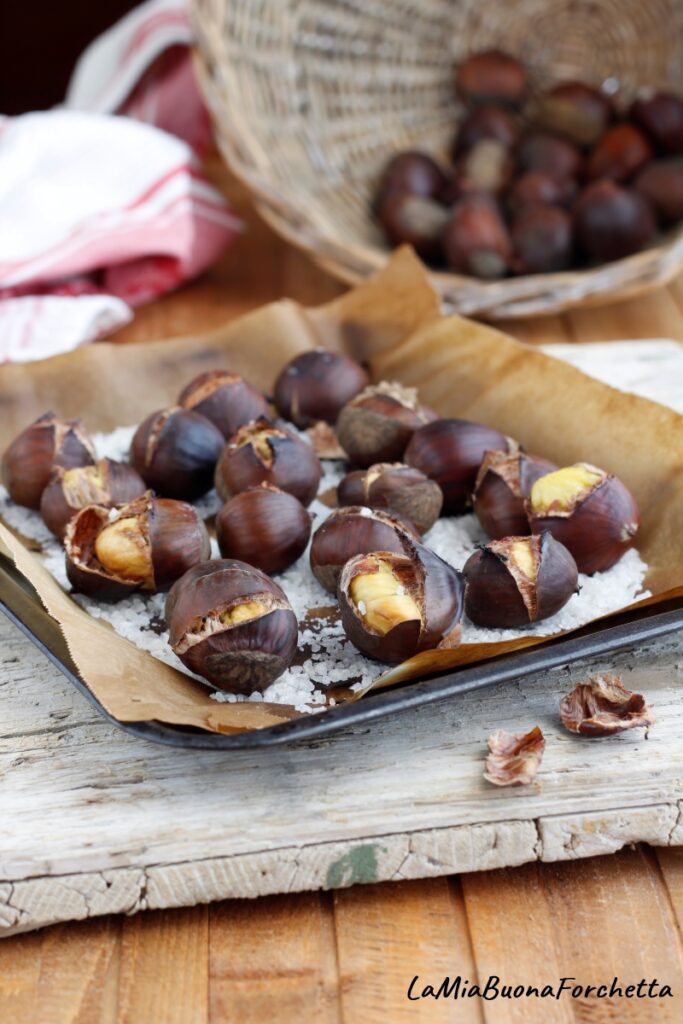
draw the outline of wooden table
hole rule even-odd
[[[57,926],[0,942],[0,1020],[9,1024],[91,1024],[169,1024],[325,1021],[352,1024],[394,1024],[401,1021],[526,1022],[679,1022],[683,1016],[683,849],[653,849],[643,846],[600,858],[418,881],[359,886],[348,890],[228,902],[179,911],[160,911]],[[134,323],[118,335],[126,343],[209,328],[273,298],[286,295],[308,304],[334,297],[340,286],[273,235],[251,210],[242,188],[215,171],[249,228],[245,237],[205,279],[139,312]],[[654,295],[617,305],[502,326],[528,341],[579,341],[636,337],[683,337],[683,279]],[[512,984],[556,984],[563,975],[596,985],[619,975],[625,984],[652,977],[673,987],[674,999],[590,1000],[407,1000],[407,990],[414,975],[436,988],[445,976],[483,983],[490,974]]]

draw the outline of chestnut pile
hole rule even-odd
[[[584,82],[566,81],[533,98],[527,68],[513,57],[497,49],[473,54],[456,69],[455,92],[466,109],[451,148],[451,167],[444,168],[427,153],[413,150],[398,153],[387,162],[376,192],[373,209],[391,245],[410,243],[426,262],[482,279],[557,271],[619,259],[650,246],[658,228],[665,230],[683,219],[683,99],[666,91],[643,90],[629,105]]]

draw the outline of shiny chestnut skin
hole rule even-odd
[[[460,157],[455,166],[452,184],[454,195],[457,199],[470,195],[482,193],[500,194],[510,183],[514,173],[515,165],[509,147],[496,139],[483,139],[477,142]]]
[[[274,401],[279,415],[302,429],[321,421],[334,425],[343,405],[370,384],[369,375],[362,365],[348,356],[321,348],[315,348],[297,355],[282,369],[275,382],[274,389]]]
[[[367,468],[374,463],[400,460],[414,430],[436,418],[436,413],[419,403],[416,390],[404,387],[395,382],[381,382],[365,389],[344,406],[337,421],[337,433],[340,444],[355,465]]]
[[[578,589],[578,576],[577,565],[567,548],[546,531],[539,536],[509,537],[486,544],[470,556],[463,569],[465,580],[465,611],[469,619],[477,625],[489,628],[518,628],[549,618],[563,608]]]
[[[364,470],[352,471],[343,478],[337,489],[338,505],[363,505],[388,511],[409,520],[421,534],[427,532],[438,518],[443,504],[443,496],[438,485],[419,470],[402,464],[379,463]]]
[[[648,136],[659,150],[671,155],[683,155],[683,99],[666,91],[661,91],[636,97],[630,109],[630,117]]]
[[[265,396],[238,374],[223,370],[215,370],[202,373],[192,380],[181,392],[178,399],[178,405],[204,416],[212,422],[226,439],[233,435],[239,427],[260,416],[269,416],[269,406]]]
[[[516,215],[511,226],[511,235],[513,247],[512,266],[516,273],[529,274],[563,271],[571,266],[574,253],[572,219],[567,211],[557,206],[545,206],[526,207]]]
[[[73,468],[66,470],[60,467],[56,469],[50,482],[43,492],[40,505],[41,516],[46,525],[56,537],[62,539],[69,521],[85,505],[96,505],[109,508],[132,501],[146,492],[146,485],[138,473],[129,465],[103,458],[94,465]]]
[[[520,131],[520,124],[518,118],[507,110],[492,104],[487,104],[475,108],[467,113],[459,125],[453,144],[453,157],[457,158],[468,151],[477,143],[484,140],[497,140],[510,150],[515,145],[519,137]]]
[[[654,208],[661,224],[668,226],[683,219],[683,159],[670,159],[668,160],[654,161],[645,167],[638,175],[633,184],[634,189],[648,199]]]
[[[473,510],[482,527],[491,539],[527,535],[530,529],[527,515],[526,502],[534,482],[542,476],[557,469],[556,465],[542,457],[521,452],[487,451],[478,472],[472,498]]]
[[[311,517],[295,497],[269,484],[265,483],[234,495],[220,510],[216,518],[216,533],[221,554],[225,558],[238,559],[270,575],[283,572],[303,554],[311,534]]]
[[[471,55],[458,66],[455,76],[455,88],[457,94],[466,105],[473,105],[493,103],[513,108],[520,108],[525,102],[528,89],[528,76],[524,65],[515,58],[498,49],[491,49]]]
[[[653,158],[653,150],[646,136],[634,125],[626,121],[613,126],[600,140],[587,159],[584,170],[586,180],[590,182],[607,178],[622,183],[628,181]]]
[[[508,451],[513,442],[498,431],[482,424],[466,420],[453,418],[438,420],[421,428],[414,433],[405,453],[405,462],[438,483],[444,495],[444,512],[450,514],[462,514],[468,509],[479,468],[487,451],[493,450]]]
[[[462,198],[455,206],[445,230],[443,242],[446,259],[450,267],[459,273],[486,279],[496,279],[505,276],[509,269],[512,253],[510,237],[498,207],[491,197],[475,194]]]
[[[561,179],[570,178],[578,178],[581,172],[583,162],[580,149],[568,140],[544,131],[535,130],[524,135],[517,146],[516,155],[519,172],[539,171]]]
[[[529,171],[517,178],[510,187],[506,197],[507,206],[514,216],[526,207],[543,205],[569,207],[577,193],[577,185],[575,180],[570,178],[558,178],[540,171]]]
[[[263,572],[237,559],[207,561],[190,569],[175,583],[167,597],[165,612],[170,646],[186,667],[205,678],[218,689],[239,695],[261,692],[291,665],[297,650],[298,628],[296,617],[282,589]]]
[[[589,259],[598,262],[607,262],[624,257],[642,249],[651,242],[656,230],[656,220],[649,200],[635,190],[625,188],[608,179],[593,183],[585,188],[578,198],[574,208],[574,224],[575,236],[578,246]]]
[[[215,487],[224,502],[234,495],[265,482],[291,494],[307,507],[316,495],[322,474],[321,464],[311,445],[302,440],[290,431],[275,425],[264,417],[240,428],[224,447],[216,467]]]
[[[380,178],[375,195],[374,209],[377,214],[388,197],[398,193],[405,193],[438,200],[448,188],[448,180],[444,171],[430,155],[416,150],[407,150],[396,154],[388,161]]]
[[[141,423],[133,437],[129,459],[149,488],[166,497],[182,500],[193,500],[203,495],[211,488],[215,466],[224,444],[223,435],[211,421],[197,412],[179,407],[154,412]]]
[[[410,244],[422,259],[429,262],[438,262],[442,253],[442,238],[444,229],[449,217],[448,210],[433,199],[408,193],[392,193],[382,202],[378,216],[388,240],[393,245]]]
[[[565,137],[581,147],[592,147],[604,134],[614,115],[613,105],[608,97],[598,89],[585,83],[574,81],[566,81],[555,86],[538,99],[536,114],[536,121],[542,127]]]
[[[48,484],[55,468],[61,467],[66,469],[94,464],[96,456],[92,443],[80,420],[62,420],[53,413],[48,411],[18,435],[10,444],[2,456],[1,478],[13,503],[34,509],[39,509],[43,491]]]

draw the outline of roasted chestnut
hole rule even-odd
[[[449,216],[448,210],[434,200],[427,197],[412,195],[408,193],[392,193],[382,203],[378,216],[391,245],[410,244],[425,261],[437,262],[442,254],[442,235]]]
[[[10,444],[2,456],[1,477],[12,501],[20,505],[34,509],[39,509],[42,494],[56,467],[69,468],[94,464],[96,456],[92,443],[80,420],[61,421],[53,412],[48,412],[19,434]]]
[[[406,388],[395,382],[381,382],[366,388],[343,407],[337,422],[337,434],[340,443],[352,462],[361,467],[368,467],[374,463],[400,460],[407,444],[415,429],[435,419],[437,414],[419,403],[416,389]]]
[[[372,466],[368,469],[352,471],[343,478],[337,489],[338,502],[341,506],[348,505],[367,506],[392,512],[410,521],[420,533],[426,533],[438,518],[443,504],[443,496],[438,485],[419,470],[400,463],[380,463]]]
[[[323,587],[331,593],[335,593],[340,574],[345,563],[354,555],[379,550],[403,553],[407,539],[418,540],[420,535],[411,523],[382,511],[364,507],[348,506],[333,512],[314,533],[310,553],[310,563],[313,574]]]
[[[216,519],[216,532],[221,554],[226,558],[237,558],[270,575],[284,571],[302,555],[310,538],[311,528],[311,517],[296,497],[267,483],[262,484],[235,495],[220,510]]]
[[[605,571],[612,567],[633,544],[639,527],[639,512],[634,498],[624,484],[615,476],[586,463],[580,463],[542,476],[532,485],[529,503],[529,517],[532,533],[536,534],[547,530],[572,553],[580,572],[588,574]]]
[[[284,593],[278,585],[260,570],[238,560],[226,559],[205,562],[192,568],[175,583],[167,597],[165,614],[169,632],[169,643],[175,653],[190,670],[204,677],[217,688],[231,693],[246,694],[261,692],[290,666],[297,650],[298,626],[296,617]]]
[[[650,138],[658,148],[671,155],[683,154],[683,99],[667,92],[645,93],[636,98],[631,106],[630,115],[632,119]]]
[[[260,418],[240,428],[224,447],[216,467],[215,484],[219,495],[224,502],[234,495],[264,482],[270,484],[293,495],[306,507],[316,495],[322,474],[321,464],[311,445],[302,440],[289,430],[276,426],[266,418]]]
[[[516,153],[518,169],[521,173],[539,171],[561,179],[578,177],[582,167],[582,158],[580,150],[568,140],[543,131],[533,131],[523,136],[517,147]]]
[[[477,550],[468,560],[463,569],[465,580],[465,610],[468,617],[474,624],[490,628],[517,628],[548,618],[558,612],[578,590],[578,575],[577,566],[570,552],[548,532],[544,531],[540,536],[513,536],[493,541]]]
[[[526,500],[530,494],[533,483],[540,477],[557,469],[555,464],[539,456],[519,452],[487,451],[478,472],[472,498],[473,509],[483,529],[493,539],[501,539],[505,537],[526,535],[530,531],[526,508]]]
[[[274,386],[274,401],[279,414],[302,429],[321,421],[334,424],[343,406],[370,383],[369,375],[359,363],[345,355],[320,348],[316,348],[297,355],[280,372]]]
[[[269,407],[265,396],[237,373],[221,370],[214,370],[202,373],[191,381],[179,395],[178,404],[184,408],[189,409],[206,417],[219,429],[224,438],[229,438],[243,425],[259,417],[269,415]]]
[[[634,182],[634,188],[651,202],[661,223],[666,226],[677,222],[683,218],[683,161],[678,158],[652,162],[641,171]]]
[[[597,262],[607,262],[627,256],[644,248],[652,239],[656,230],[656,221],[651,204],[640,192],[622,187],[610,180],[602,180],[591,184],[584,189],[574,206],[574,226],[577,243],[587,257]]]
[[[568,138],[578,146],[587,147],[594,145],[603,135],[613,117],[613,106],[609,98],[597,88],[581,82],[569,81],[558,84],[540,98],[537,106],[536,119],[540,126]]]
[[[206,527],[193,506],[183,502],[155,497],[149,493],[115,509],[94,505],[83,507],[68,523],[65,536],[66,568],[68,578],[75,590],[104,601],[120,600],[138,590],[154,592],[167,590],[190,567],[210,557],[210,542]]]
[[[568,207],[576,195],[577,187],[575,180],[571,178],[565,178],[561,179],[540,171],[529,171],[519,177],[511,186],[507,195],[507,205],[512,213],[516,214],[527,207],[532,206],[544,205]]]
[[[607,178],[622,183],[633,177],[653,157],[653,150],[647,138],[636,126],[624,121],[612,127],[602,138],[595,147],[588,158],[585,167],[585,177],[588,182]]]
[[[457,162],[453,179],[454,196],[461,198],[471,194],[486,193],[499,194],[510,184],[514,171],[514,162],[508,146],[495,139],[484,139],[474,144]]]
[[[460,64],[455,75],[455,86],[458,96],[467,104],[495,103],[514,108],[520,108],[526,100],[528,85],[528,76],[524,65],[512,56],[497,49],[492,49],[473,54]]]
[[[53,534],[62,540],[69,520],[85,505],[96,505],[110,508],[115,505],[127,503],[145,493],[146,486],[139,474],[129,465],[104,458],[93,465],[64,469],[60,467],[56,469],[50,482],[43,492],[40,504],[41,517]]]
[[[460,621],[462,613],[462,581],[459,573],[428,548],[418,544],[408,543],[404,553],[381,551],[356,555],[345,564],[339,581],[338,594],[342,623],[346,635],[363,654],[386,663],[399,663],[423,651],[457,646],[460,641]]]
[[[440,485],[444,498],[444,512],[452,514],[462,514],[469,507],[479,468],[487,451],[495,450],[508,452],[513,442],[494,428],[462,419],[441,419],[420,428],[414,433],[405,453],[405,463],[419,470]]]
[[[532,274],[546,272],[557,272],[568,268],[572,264],[573,250],[573,236],[572,219],[565,210],[557,206],[545,206],[526,207],[516,215],[511,227],[513,250],[512,264],[515,271],[521,274]]]
[[[468,151],[477,143],[484,140],[496,140],[509,149],[514,146],[519,136],[520,128],[517,116],[498,106],[488,104],[476,108],[467,113],[458,128],[453,147],[453,157],[457,158]]]
[[[389,196],[398,193],[407,193],[437,200],[448,187],[447,176],[437,162],[426,153],[411,150],[398,153],[390,159],[385,167],[377,187],[374,208],[377,214]]]
[[[154,412],[141,423],[133,437],[130,454],[131,462],[149,487],[164,497],[191,500],[198,498],[211,488],[215,467],[224,444],[223,435],[211,421],[199,413],[179,407]]]
[[[462,198],[453,208],[451,217],[445,229],[443,241],[444,251],[448,264],[457,272],[486,279],[495,279],[505,276],[509,269],[512,252],[510,237],[498,207],[490,196],[473,194]]]

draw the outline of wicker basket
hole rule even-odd
[[[197,37],[200,80],[214,118],[222,154],[251,191],[262,214],[280,234],[313,255],[318,262],[348,283],[356,281],[384,264],[388,251],[380,231],[368,214],[370,199],[382,165],[396,150],[417,147],[445,158],[461,111],[452,93],[453,67],[467,52],[496,45],[524,59],[538,89],[569,77],[616,86],[626,102],[641,84],[683,86],[683,0],[351,0],[193,0],[192,13]],[[433,273],[433,280],[447,304],[465,313],[493,317],[539,314],[635,295],[671,279],[683,266],[683,228],[678,228],[646,251],[598,268],[485,282],[449,273]]]

